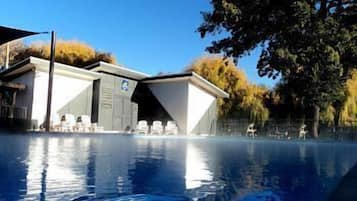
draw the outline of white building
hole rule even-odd
[[[216,125],[216,101],[217,97],[227,98],[228,94],[195,73],[189,73],[151,77],[153,76],[116,65],[103,62],[98,62],[84,68],[80,68],[62,64],[55,62],[54,73],[52,103],[52,113],[63,114],[70,113],[76,115],[90,115],[92,122],[96,122],[106,130],[111,131],[122,131],[127,128],[135,128],[138,120],[146,120],[150,123],[155,120],[161,120],[165,125],[168,120],[172,120],[176,122],[179,128],[179,132],[183,134],[214,134]],[[25,124],[29,128],[37,128],[44,123],[47,103],[48,77],[49,61],[33,57],[31,57],[0,72],[0,119],[17,119],[31,121],[31,125]]]

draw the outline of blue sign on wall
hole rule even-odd
[[[121,85],[121,90],[126,92],[127,90],[128,92],[129,84],[128,80],[122,80]]]

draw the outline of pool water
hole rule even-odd
[[[210,200],[235,200],[247,201],[260,200],[293,201],[321,201],[325,200],[341,179],[357,161],[357,145],[350,143],[304,142],[261,140],[254,140],[230,137],[224,138],[215,137],[201,138],[126,136],[107,134],[100,135],[88,134],[33,134],[19,135],[1,134],[0,139],[0,200],[139,200],[173,201],[190,200],[197,201]]]

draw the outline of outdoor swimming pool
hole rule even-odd
[[[349,143],[327,143],[259,140],[254,140],[239,138],[220,138],[216,137],[204,138],[125,136],[107,134],[103,135],[83,134],[44,134],[10,135],[2,134],[0,138],[0,200],[106,200],[245,200],[251,200],[251,194],[262,194],[269,195],[277,200],[290,201],[324,201],[340,180],[357,161],[357,145]]]

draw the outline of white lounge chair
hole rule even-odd
[[[304,129],[306,129],[306,125],[304,124],[300,126],[302,127],[299,128],[299,138],[303,138],[305,140],[306,139],[306,135],[308,132],[308,131]]]
[[[178,128],[175,122],[173,121],[168,121],[166,126],[165,127],[165,134],[168,135],[172,134],[173,135],[177,135],[178,133]]]
[[[89,130],[91,132],[103,132],[104,131],[104,127],[100,126],[99,127],[97,123],[91,123]]]
[[[160,121],[153,121],[153,123],[150,130],[151,130],[151,134],[159,134],[159,135],[163,134],[163,129],[162,122]]]
[[[288,137],[289,133],[287,130],[285,130],[281,131],[278,126],[276,126],[274,131],[272,135],[269,136],[275,137],[279,139],[281,138],[285,138],[290,139],[289,135]]]
[[[137,125],[136,128],[136,133],[141,134],[148,134],[149,130],[149,125],[148,127],[147,121],[143,120],[140,120]]]
[[[246,135],[250,137],[254,137],[253,138],[257,135],[256,134],[257,129],[256,131],[254,123],[250,124],[249,124],[247,128]]]
[[[70,114],[66,114],[62,116],[61,119],[60,131],[65,132],[73,132],[73,130],[75,126],[76,123],[74,115]]]
[[[90,129],[92,125],[91,122],[90,117],[87,115],[82,115],[77,118],[77,122],[74,130],[80,132],[88,132],[92,129]]]

